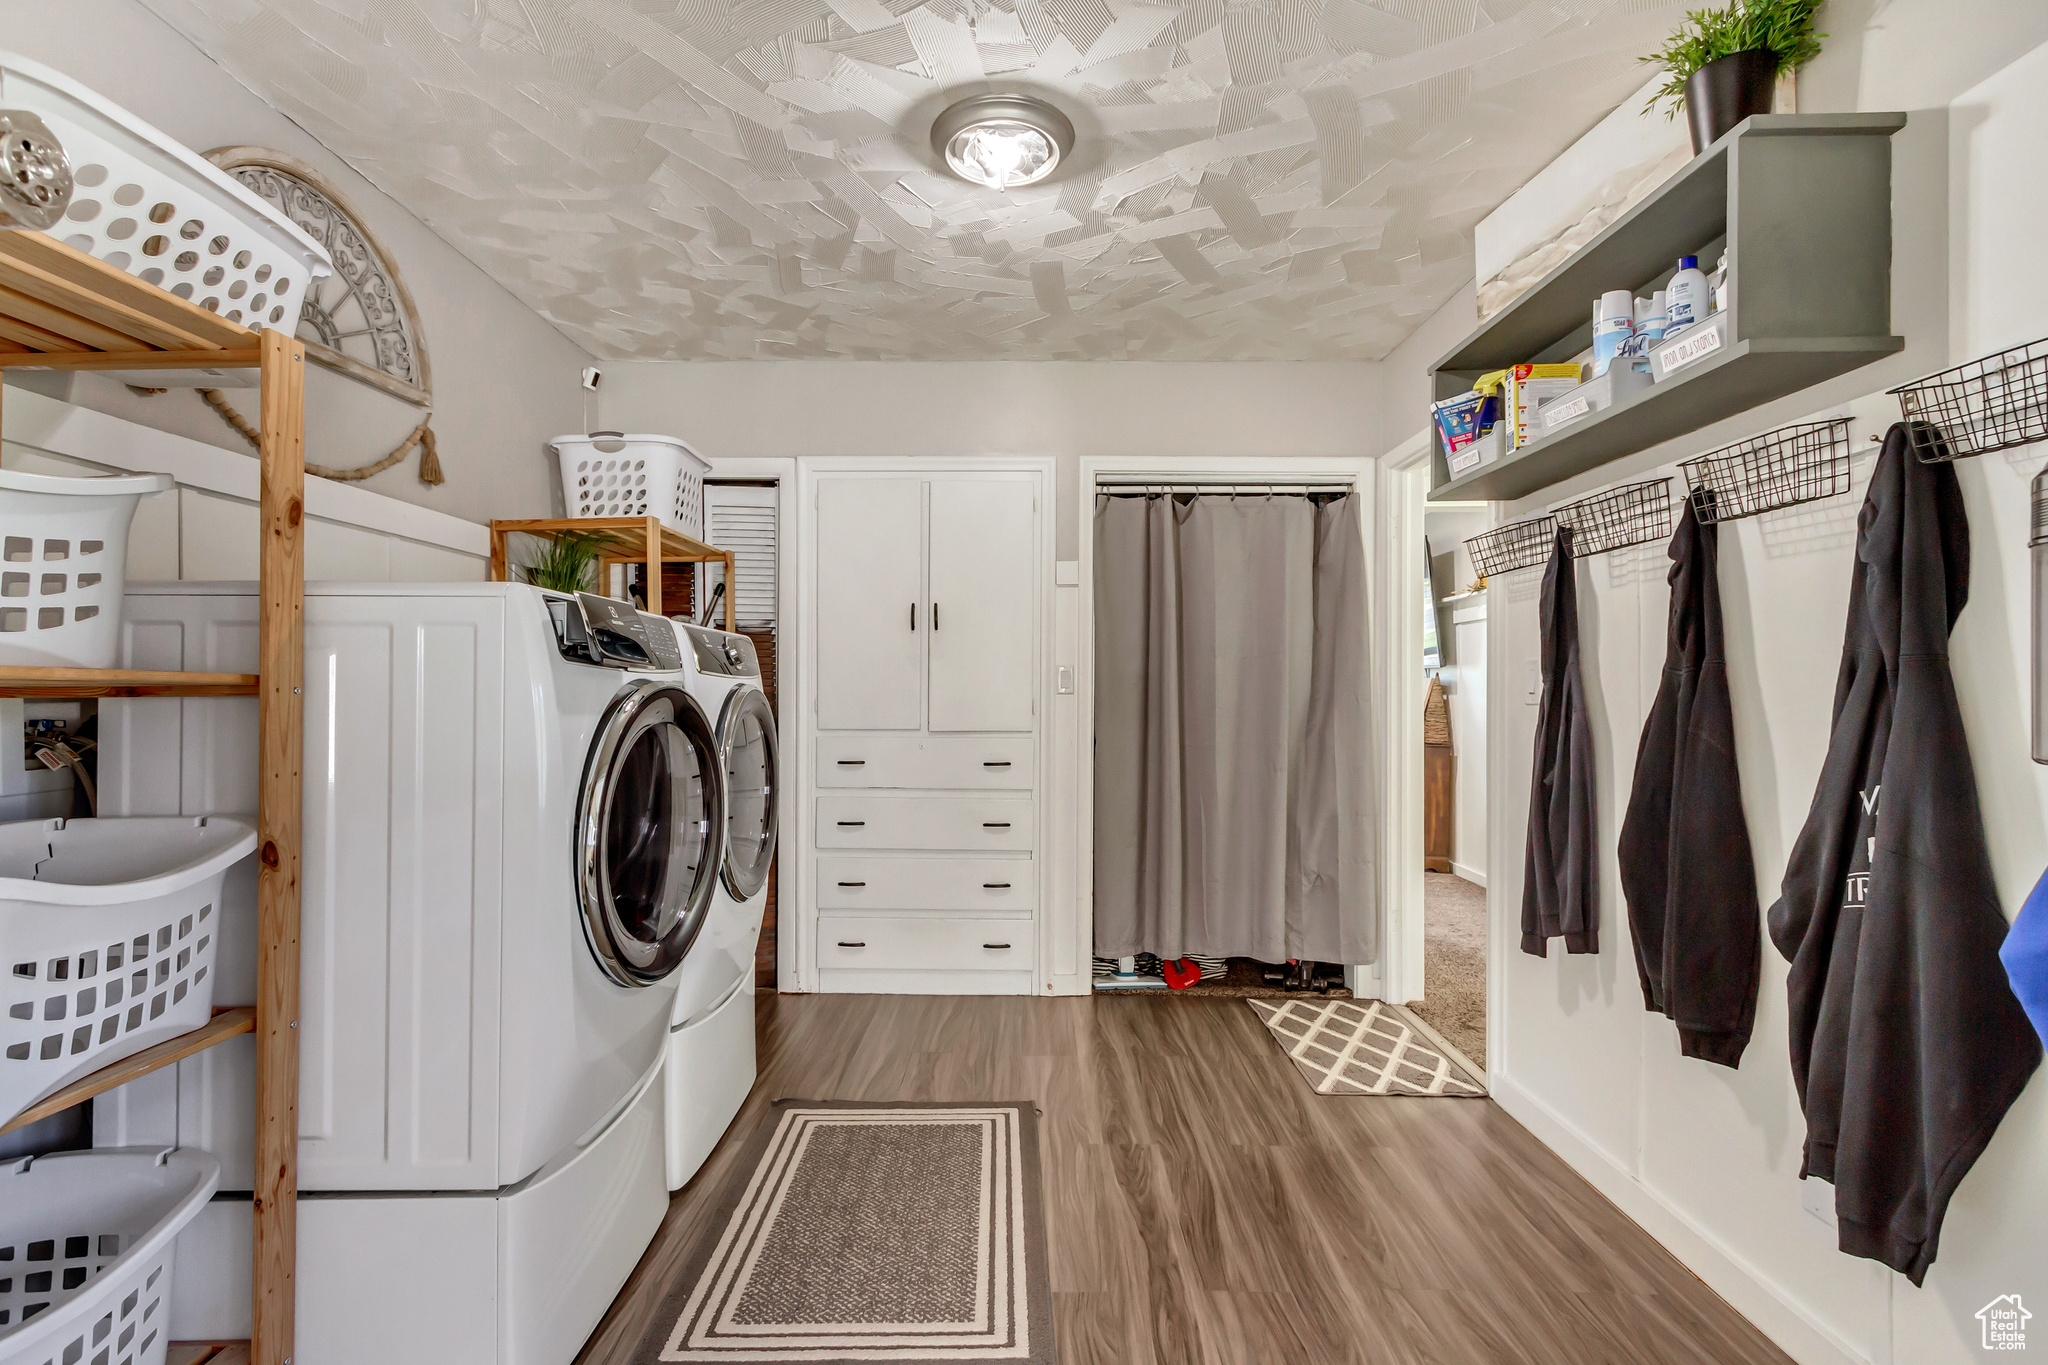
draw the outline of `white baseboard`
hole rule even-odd
[[[1451,864],[1452,873],[1462,879],[1483,888],[1487,887],[1487,878],[1484,871],[1473,868],[1454,859]]]
[[[1640,1181],[1558,1113],[1506,1075],[1494,1070],[1487,1078],[1494,1101],[1571,1166],[1801,1365],[1873,1365],[1869,1358],[1784,1295],[1774,1282],[1657,1192]]]

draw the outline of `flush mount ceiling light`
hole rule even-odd
[[[932,146],[954,174],[972,183],[1003,190],[1033,184],[1050,175],[1071,150],[1075,135],[1071,122],[1048,102],[1022,95],[981,95],[957,102],[939,115],[932,128]]]

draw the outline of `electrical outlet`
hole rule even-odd
[[[1810,1176],[1801,1181],[1803,1210],[1830,1228],[1837,1227],[1838,1223],[1835,1205],[1833,1184]]]

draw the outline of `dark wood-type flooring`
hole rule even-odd
[[[624,1365],[766,1103],[775,1098],[968,1101],[1034,1098],[1040,1106],[1051,1274],[1060,1365],[1493,1365],[1783,1365],[1791,1359],[1490,1100],[1317,1097],[1243,1002],[1146,994],[1053,999],[763,994],[759,1007],[761,1079],[732,1129],[695,1180],[675,1196],[657,1238],[579,1359],[579,1365]]]

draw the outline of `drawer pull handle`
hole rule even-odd
[[[845,827],[863,827],[866,822],[858,820],[842,820],[836,822],[838,826]]]
[[[999,949],[1004,950],[1012,948],[1011,943],[984,943],[983,947],[986,949],[997,950]]]
[[[838,946],[844,948],[864,948],[866,945],[865,941],[838,941]]]
[[[1007,882],[989,882],[983,884],[984,889],[1010,889],[1012,884]]]
[[[865,766],[865,760],[836,760],[838,766]]]
[[[986,768],[1007,768],[1013,765],[1010,761],[984,761],[982,765]]]
[[[1010,828],[1010,822],[983,822],[983,828],[997,829]]]
[[[841,881],[836,884],[843,888],[864,888],[867,884],[863,881]]]

